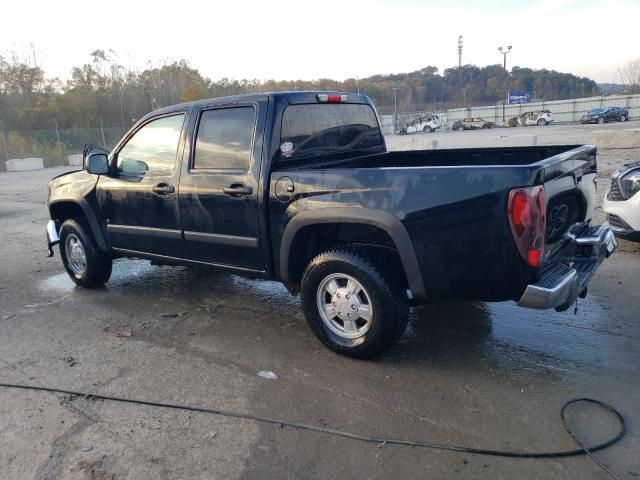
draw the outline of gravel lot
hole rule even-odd
[[[324,349],[306,327],[297,298],[290,296],[280,284],[190,268],[151,266],[148,262],[117,260],[111,281],[102,290],[86,291],[75,288],[64,272],[58,255],[46,259],[44,238],[46,181],[64,168],[0,175],[0,382],[35,384],[151,400],[234,410],[380,436],[389,436],[489,448],[539,451],[575,448],[558,419],[563,401],[587,395],[615,405],[627,418],[629,433],[619,444],[596,455],[623,479],[640,477],[640,374],[640,328],[637,309],[640,304],[640,248],[627,242],[600,268],[576,314],[523,310],[510,303],[446,303],[413,309],[409,330],[398,345],[377,361],[362,362],[339,357]],[[386,445],[377,445],[225,417],[66,397],[61,395],[0,389],[0,478],[5,479],[178,479],[483,478],[607,478],[587,457],[547,460],[517,460]],[[541,144],[557,138],[583,144],[594,127],[551,126],[476,132],[424,134],[388,139],[392,148],[414,147],[437,140],[441,147],[494,144],[496,134],[502,143],[532,141]],[[570,416],[580,422],[576,430],[593,442],[609,434],[614,426],[607,416],[579,405]],[[626,161],[640,158],[639,150],[599,150],[602,187],[607,173]],[[260,378],[259,371],[275,372],[277,379]]]

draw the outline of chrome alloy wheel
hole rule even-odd
[[[85,272],[87,263],[85,249],[80,239],[73,233],[67,236],[65,240],[65,249],[68,266],[76,276],[82,276]]]
[[[353,339],[361,337],[370,329],[373,318],[373,307],[369,295],[361,283],[347,274],[336,273],[328,276],[319,284],[317,292],[317,307],[324,324],[334,333],[342,338]]]

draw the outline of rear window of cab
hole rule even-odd
[[[385,146],[376,115],[371,105],[366,104],[298,104],[288,106],[283,113],[280,148],[278,154],[279,158],[285,160],[328,155],[345,152],[367,150]]]

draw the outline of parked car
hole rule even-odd
[[[609,107],[607,108],[598,108],[594,109],[582,116],[580,122],[583,124],[597,123],[602,124],[613,121],[618,121],[623,122],[629,120],[629,115],[628,110],[618,107]]]
[[[640,162],[636,162],[631,164],[626,164],[624,168],[613,173],[608,191],[607,191],[603,201],[603,209],[607,214],[607,219],[616,235],[629,240],[640,241]]]
[[[235,274],[279,280],[294,294],[301,293],[301,307],[312,332],[329,348],[344,355],[363,358],[380,353],[402,335],[407,324],[410,302],[417,304],[443,299],[490,301],[516,300],[523,307],[565,310],[586,288],[598,265],[617,248],[609,226],[588,226],[595,204],[596,149],[592,146],[558,146],[439,150],[387,151],[373,104],[367,96],[341,93],[282,92],[255,94],[196,101],[168,107],[146,114],[109,152],[89,144],[84,151],[84,170],[60,175],[49,182],[47,235],[49,250],[58,243],[64,268],[77,286],[89,288],[103,285],[110,277],[114,257],[145,258],[161,264],[195,264],[220,268]]]
[[[434,132],[442,126],[439,116],[435,114],[428,116],[419,118],[414,120],[410,122],[404,127],[398,133],[402,135],[414,133],[422,131],[426,133]]]
[[[551,111],[547,110],[540,110],[538,111],[526,112],[519,115],[511,118],[508,122],[508,127],[527,126],[532,126],[536,125],[541,126],[545,126],[551,124],[553,120]]]
[[[463,118],[465,119],[455,121],[453,124],[452,129],[457,131],[479,129],[486,129],[495,127],[495,123],[490,121],[485,120],[481,118]]]

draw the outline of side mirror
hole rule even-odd
[[[108,174],[109,170],[108,158],[106,154],[102,153],[93,153],[88,156],[86,166],[87,164],[87,171],[92,174],[100,175],[103,174]]]

